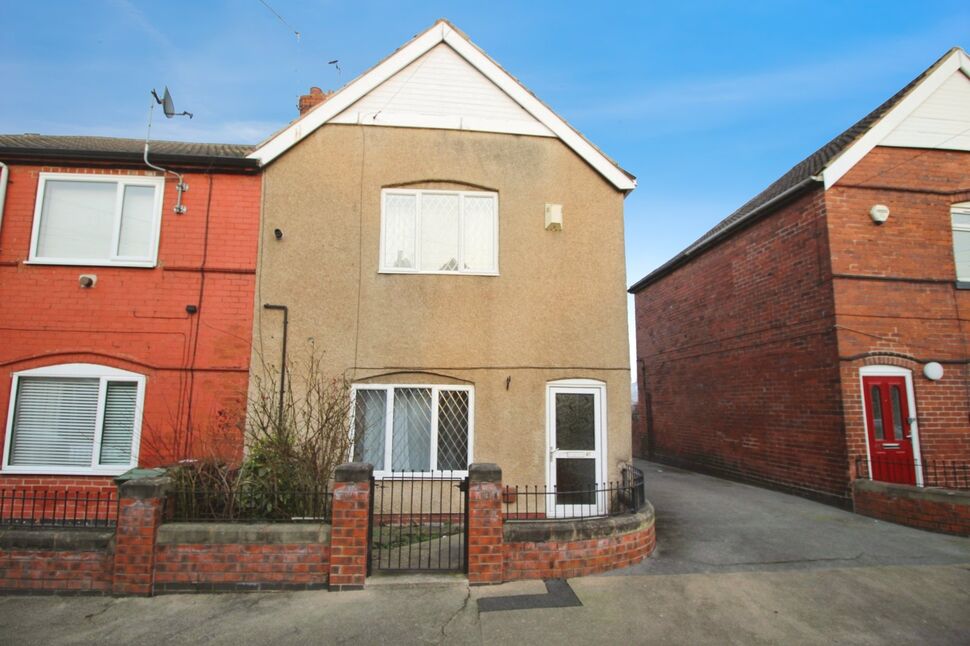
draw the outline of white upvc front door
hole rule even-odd
[[[564,380],[548,383],[547,388],[547,429],[548,451],[546,510],[549,517],[593,516],[606,513],[606,493],[599,490],[605,480],[603,458],[605,451],[605,383],[583,380]]]

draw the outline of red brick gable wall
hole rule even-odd
[[[841,401],[825,223],[824,194],[818,188],[708,251],[635,295],[638,357],[643,363],[641,400],[649,398],[650,408],[643,417],[652,421],[650,454],[659,460],[790,489],[847,505],[849,477],[842,434]]]
[[[894,365],[912,370],[923,462],[946,460],[970,463],[970,382],[965,361],[970,354],[970,291],[956,288],[950,213],[951,204],[970,200],[970,152],[877,147],[825,194],[831,248],[837,318],[847,441],[850,458],[867,455],[858,369],[864,365]],[[934,383],[921,376],[924,363],[936,360],[944,365],[944,379]],[[889,221],[876,227],[867,214],[876,202],[890,207]]]
[[[142,466],[155,466],[192,452],[215,450],[238,452],[238,439],[226,444],[215,430],[241,410],[248,382],[261,179],[253,174],[188,173],[185,178],[190,187],[183,200],[189,212],[176,216],[174,180],[166,180],[157,268],[135,268],[27,265],[23,262],[28,257],[39,172],[50,171],[129,174],[143,172],[92,167],[58,167],[12,164],[0,240],[0,409],[3,413],[0,435],[6,432],[12,372],[38,367],[73,362],[98,363],[147,375],[140,458]],[[79,274],[97,274],[95,287],[85,290],[78,285]],[[195,427],[192,449],[184,449],[187,426]],[[186,313],[187,304],[199,307],[196,315]],[[205,254],[204,293],[201,266]],[[20,477],[10,484],[26,482]]]

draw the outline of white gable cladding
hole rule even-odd
[[[447,44],[441,43],[405,67],[334,118],[329,122],[371,125],[425,127],[550,136],[556,135],[470,64]]]
[[[441,20],[385,59],[264,142],[248,156],[265,166],[320,127],[341,117],[343,123],[364,123],[369,118],[372,124],[435,128],[443,127],[504,132],[556,137],[560,140],[620,191],[628,192],[636,188],[636,180],[594,146],[450,24]],[[459,76],[468,87],[484,93],[456,102],[455,96],[448,97],[450,107],[437,109],[460,114],[424,113],[437,101],[419,100],[406,75],[402,74],[399,89],[410,96],[409,101],[398,103],[394,91],[383,93],[385,103],[394,102],[406,112],[393,112],[367,100],[368,96],[439,45],[447,45],[458,59],[446,50],[428,59],[455,73],[457,63],[465,62],[504,95],[508,101],[497,98],[490,88],[458,66]],[[487,98],[483,113],[470,112],[484,109],[476,105],[483,96]],[[437,87],[430,96],[441,99],[443,90]],[[414,65],[415,75],[423,74],[423,68]],[[523,114],[530,116],[534,121],[523,118]],[[431,90],[426,82],[423,88]]]
[[[962,49],[954,48],[926,72],[926,76],[856,141],[827,163],[821,174],[826,189],[831,187],[877,145],[905,147],[970,150],[968,100],[967,80],[970,76],[970,57]]]
[[[970,79],[961,70],[957,70],[892,131],[880,144],[887,146],[949,149],[970,151]]]

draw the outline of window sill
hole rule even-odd
[[[466,478],[468,475],[468,470],[442,471],[400,471],[390,472],[375,470],[373,474],[375,480],[392,480],[396,479],[413,480],[419,480],[423,479],[428,481],[443,480],[457,480]]]
[[[111,477],[118,476],[134,468],[131,464],[126,466],[105,468],[37,467],[15,466],[5,466],[0,471],[0,475],[28,475],[73,476],[92,476]]]
[[[456,276],[481,276],[496,277],[500,276],[500,272],[468,272],[446,271],[423,271],[405,270],[387,269],[381,268],[378,273],[388,275],[433,275]]]
[[[131,261],[119,262],[78,259],[80,260],[40,259],[31,259],[23,261],[23,264],[28,265],[55,266],[94,267],[144,268],[155,268],[158,264],[154,261]]]
[[[957,280],[955,284],[956,289],[961,290],[970,290],[970,281],[961,281]]]

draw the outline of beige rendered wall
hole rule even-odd
[[[323,356],[323,369],[358,383],[471,383],[475,388],[473,460],[501,464],[507,483],[534,484],[545,482],[545,385],[550,380],[573,378],[597,379],[607,384],[608,435],[605,465],[610,478],[617,477],[619,464],[631,458],[629,372],[623,230],[623,195],[557,139],[488,133],[326,124],[265,168],[254,340],[254,372],[265,362],[278,370],[281,334],[281,315],[261,309],[264,302],[286,305],[290,308],[289,355],[297,361],[311,343]],[[379,274],[378,269],[382,188],[402,185],[423,188],[490,189],[499,193],[499,276]],[[544,203],[563,204],[564,231],[550,232],[544,229]],[[285,232],[282,241],[273,237],[275,227]]]

